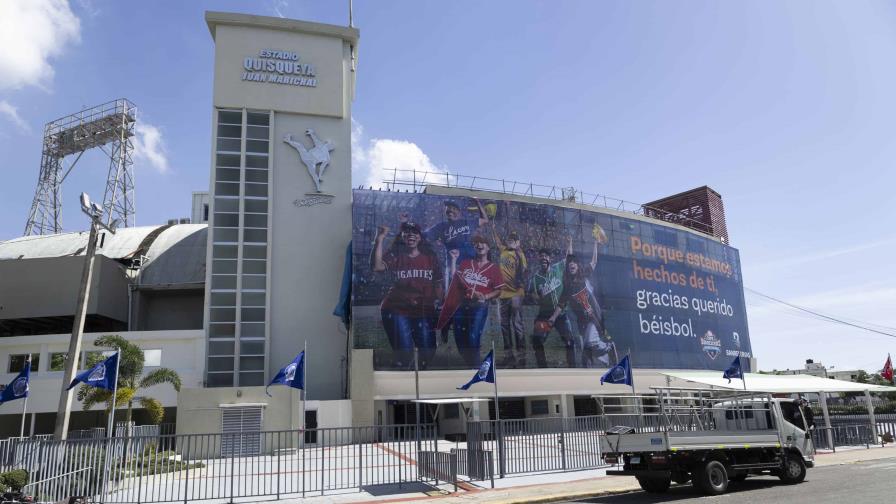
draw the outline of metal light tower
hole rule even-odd
[[[135,187],[132,158],[133,148],[131,139],[134,135],[136,120],[136,105],[125,99],[117,99],[47,123],[44,130],[40,172],[37,187],[24,231],[25,235],[53,234],[62,232],[61,189],[63,182],[86,150],[98,147],[110,160],[102,208],[107,224],[118,218],[123,227],[133,226],[135,222]],[[76,155],[68,169],[64,169],[64,157]]]

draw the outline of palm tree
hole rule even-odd
[[[118,348],[120,352],[118,383],[115,407],[127,403],[126,426],[131,424],[133,405],[135,400],[146,410],[153,424],[159,424],[164,416],[164,409],[160,401],[151,397],[137,395],[139,390],[168,382],[179,393],[181,386],[181,379],[175,371],[167,368],[159,368],[143,376],[145,358],[143,350],[119,335],[103,335],[94,341],[95,347]],[[104,389],[83,385],[79,388],[77,396],[87,410],[98,404],[105,403],[107,411],[111,408],[112,392]],[[96,362],[87,362],[88,368]]]

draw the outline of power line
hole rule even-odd
[[[822,314],[804,307],[799,306],[763,293],[745,286],[745,290],[757,295],[775,302],[783,304],[792,308],[798,310],[811,314],[828,321],[845,325],[886,336],[896,338],[896,334],[875,329],[867,326],[849,322],[838,318]]]

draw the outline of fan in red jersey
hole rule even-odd
[[[436,341],[433,326],[436,313],[436,303],[442,298],[442,270],[440,262],[432,248],[422,236],[422,230],[416,224],[404,221],[401,225],[399,234],[387,251],[383,252],[383,243],[388,232],[388,227],[383,226],[378,229],[371,261],[373,271],[380,272],[388,270],[394,274],[394,282],[380,305],[383,326],[393,350],[393,364],[397,369],[408,368],[412,365],[413,347],[419,348],[420,367],[425,369],[435,355]]]
[[[453,323],[455,340],[460,353],[466,365],[477,368],[480,362],[480,351],[481,337],[487,320],[489,302],[500,295],[500,289],[504,284],[500,266],[489,260],[490,245],[482,236],[474,236],[472,241],[476,256],[472,259],[463,260],[458,266],[459,252],[455,250],[449,251],[450,258],[451,280],[448,293],[436,328],[443,328],[449,320]]]

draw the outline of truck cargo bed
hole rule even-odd
[[[621,434],[607,434],[601,437],[601,446],[603,453],[628,453],[719,449],[736,449],[769,447],[777,448],[781,446],[777,431],[773,430],[753,430],[735,431],[713,430],[711,431],[679,431]]]

